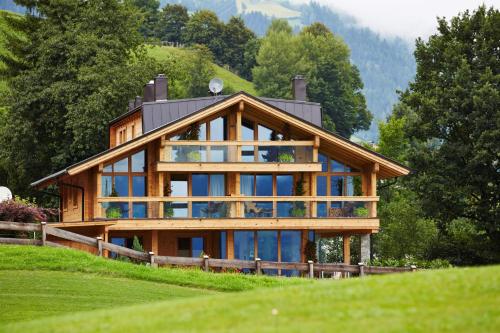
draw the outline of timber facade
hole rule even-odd
[[[255,97],[240,91],[234,95],[171,101],[167,99],[167,79],[161,75],[144,87],[144,96],[129,103],[129,111],[109,124],[109,149],[32,184],[38,188],[58,185],[61,201],[61,220],[53,226],[131,247],[133,236],[139,237],[145,250],[160,255],[197,257],[205,253],[214,258],[251,260],[258,258],[271,261],[304,262],[306,243],[321,237],[342,236],[344,240],[344,263],[350,263],[350,236],[361,235],[361,260],[369,259],[369,235],[378,231],[380,223],[377,214],[377,180],[407,175],[410,169],[321,128],[321,110],[319,104],[305,101],[305,82],[298,76],[292,83],[296,100],[283,100]]]

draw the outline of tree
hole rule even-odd
[[[210,80],[215,74],[212,63],[213,57],[209,49],[203,45],[195,45],[192,49],[193,51],[187,60],[186,73],[186,80],[184,84],[187,91],[187,96],[192,97],[202,97],[208,95],[208,84]]]
[[[163,40],[176,43],[181,42],[181,36],[186,25],[189,20],[189,15],[186,7],[176,4],[167,4],[163,9],[160,14],[160,18],[158,23],[157,32],[157,37]]]
[[[438,32],[426,41],[417,40],[415,55],[417,63],[417,72],[415,80],[401,97],[401,101],[414,114],[406,129],[412,147],[409,153],[410,166],[418,172],[411,182],[422,202],[425,215],[437,220],[444,236],[447,232],[449,222],[463,218],[474,221],[481,235],[477,237],[483,248],[489,248],[488,254],[476,262],[500,262],[500,174],[499,170],[500,144],[500,109],[500,60],[498,53],[500,46],[500,11],[482,6],[473,12],[466,11],[447,22],[444,18],[438,20]]]
[[[152,38],[157,37],[157,32],[156,32],[159,20],[159,10],[160,2],[157,0],[132,0],[132,2],[140,11],[142,15],[142,23],[139,28],[139,32],[146,38]]]
[[[256,38],[254,33],[246,27],[242,19],[238,17],[232,17],[224,27],[223,38],[226,48],[223,54],[224,54],[223,62],[228,65],[238,73],[240,73],[244,70],[245,62],[245,54],[250,57],[251,53],[246,53],[246,48],[249,41]],[[251,61],[251,59],[246,59],[247,61]]]
[[[292,35],[292,30],[286,20],[273,20],[266,35],[261,41],[261,45],[256,58],[257,65],[253,70],[254,85],[261,96],[290,99],[292,97],[291,86],[291,80],[294,75],[301,73],[304,69],[304,65],[301,59],[301,55],[299,51],[299,40]]]
[[[298,74],[305,74],[308,82],[307,95],[310,101],[321,103],[324,113],[324,127],[346,137],[350,137],[355,131],[369,128],[372,117],[366,106],[365,99],[361,91],[363,87],[357,68],[350,63],[349,56],[349,49],[339,37],[333,35],[324,25],[317,23],[303,29],[299,36],[293,34],[291,28],[285,20],[274,20],[265,36],[261,42],[261,47],[256,58],[257,64],[253,71],[255,87],[261,95],[278,98],[291,98],[291,79]]]
[[[182,34],[182,41],[189,45],[201,44],[206,45],[215,57],[215,61],[219,64],[223,63],[224,54],[226,46],[222,38],[222,34],[224,29],[224,25],[218,18],[214,12],[207,10],[200,10],[193,14],[189,20]]]
[[[258,52],[260,48],[260,39],[256,38],[251,38],[244,47],[243,62],[240,69],[240,76],[246,79],[246,80],[253,81],[252,69],[257,65],[256,59]]]
[[[0,164],[6,167],[7,185],[20,195],[31,195],[28,184],[32,181],[105,149],[107,123],[113,118],[125,111],[128,99],[140,92],[143,82],[154,75],[154,63],[148,60],[141,45],[142,38],[137,31],[141,18],[134,7],[120,1],[105,1],[91,0],[83,2],[66,0],[55,2],[20,0],[16,3],[30,8],[21,24],[25,39],[21,41],[9,40],[6,46],[15,56],[7,62],[5,72],[12,93],[0,140]]]

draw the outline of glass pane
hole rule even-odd
[[[293,176],[291,175],[278,175],[276,176],[277,182],[277,195],[280,196],[292,196],[293,194]]]
[[[242,146],[242,152],[241,161],[244,162],[255,162],[255,158],[254,151],[255,153],[254,146]]]
[[[177,256],[184,257],[188,257],[190,256],[191,248],[191,239],[189,238],[178,238],[177,241]]]
[[[318,157],[319,162],[322,164],[322,172],[328,172],[328,159],[325,155],[321,154],[319,154]]]
[[[210,121],[210,140],[213,141],[222,141],[226,139],[225,128],[225,117],[220,117]]]
[[[331,187],[331,191],[330,195],[333,196],[342,196],[343,194],[343,177],[341,176],[331,176],[331,184],[330,189]]]
[[[179,174],[173,174],[171,177],[171,196],[181,196],[185,197],[188,196],[188,179],[187,175]]]
[[[132,172],[146,172],[146,166],[145,157],[146,155],[144,150],[132,155]]]
[[[192,253],[192,257],[201,257],[202,254],[204,250],[203,251],[204,245],[204,239],[201,237],[194,237],[191,239]]]
[[[225,176],[222,174],[213,174],[211,175],[210,176],[210,195],[213,196],[225,196]]]
[[[272,175],[256,175],[256,196],[272,196],[273,194],[273,182]]]
[[[360,172],[360,170],[356,168],[346,165],[345,166],[345,171],[348,172]]]
[[[240,177],[240,193],[243,195],[249,196],[253,196],[254,194],[254,175],[242,174]]]
[[[102,194],[101,192],[102,197],[107,197],[111,195],[112,189],[112,176],[102,176],[101,181],[102,189],[101,187]]]
[[[222,259],[226,259],[227,255],[227,250],[226,252],[227,243],[226,245],[227,239],[227,234],[225,231],[221,231],[220,234],[220,258]]]
[[[112,164],[109,164],[105,166],[104,165],[103,172],[107,173],[111,173],[112,171]]]
[[[211,146],[210,149],[209,154],[210,154],[209,158],[204,159],[210,162],[227,162],[228,160],[227,155],[228,157],[228,147],[226,146]]]
[[[246,260],[254,260],[254,231],[234,231],[234,255],[235,259]]]
[[[332,159],[331,161],[330,159],[331,167],[331,171],[334,172],[344,172],[344,165],[341,163]]]
[[[292,216],[292,212],[293,206],[292,202],[278,202],[277,205],[277,217],[290,217]]]
[[[273,139],[272,130],[264,126],[260,125],[258,125],[258,140],[261,141],[270,141]]]
[[[288,146],[284,146],[280,147],[274,147],[278,149],[277,160],[277,162],[284,163],[291,163],[295,162],[295,158],[296,156],[294,147]]]
[[[201,141],[206,141],[206,135],[207,137],[206,128],[207,128],[206,123],[202,123],[199,127],[199,133],[198,140]]]
[[[281,262],[301,262],[301,231],[288,231],[284,230],[286,231],[281,231]],[[295,270],[283,270],[281,275],[290,276],[298,276],[299,272]]]
[[[315,231],[311,230],[309,231],[308,232],[308,240],[311,241],[315,241]]]
[[[208,203],[206,202],[193,202],[192,205],[192,217],[195,218],[204,218],[209,217],[208,207]]]
[[[186,202],[173,202],[168,205],[165,205],[165,209],[168,209],[168,212],[175,218],[183,218],[188,216],[188,203]]]
[[[279,153],[278,147],[274,146],[259,146],[258,149],[258,162],[278,162],[278,151]]]
[[[125,158],[121,160],[114,163],[114,172],[128,172],[128,158]]]
[[[245,213],[245,217],[255,218],[256,217],[260,218],[263,217],[272,217],[273,215],[273,203],[271,202],[244,202]]]
[[[244,119],[242,121],[242,140],[245,141],[254,141],[254,123]]]
[[[317,205],[317,217],[326,217],[328,216],[327,207],[327,203],[325,202],[318,202]]]
[[[106,218],[114,219],[119,218],[128,218],[129,216],[129,204],[125,202],[113,202],[109,203],[102,203],[102,207]]]
[[[147,203],[133,203],[133,218],[146,218],[147,216]]]
[[[258,256],[261,260],[268,261],[278,261],[278,231],[257,231],[258,252]],[[272,275],[276,275],[278,270],[270,269],[263,269],[264,273]]]
[[[132,185],[132,195],[135,196],[146,196],[146,177],[144,176],[133,176]]]
[[[192,177],[192,196],[208,196],[208,174],[193,174]]]
[[[114,183],[114,185],[117,196],[123,196],[127,197],[129,192],[128,191],[128,176],[114,176],[115,185]]]
[[[349,196],[361,196],[362,194],[361,180],[361,176],[347,176],[346,179],[347,183],[346,184],[346,195]]]
[[[326,196],[327,194],[327,177],[325,176],[317,176],[317,195],[320,196]]]

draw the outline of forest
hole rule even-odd
[[[259,96],[290,98],[290,78],[299,73],[307,77],[309,100],[321,103],[324,115],[324,128],[346,137],[369,128],[372,118],[365,88],[365,79],[352,59],[354,53],[342,38],[324,24],[312,21],[297,32],[287,20],[273,20],[261,38],[248,28],[241,17],[231,17],[225,22],[212,11],[200,10],[191,13],[182,5],[170,4],[159,10],[159,2],[153,0],[76,2],[65,0],[56,3],[31,0],[17,0],[16,4],[32,9],[22,19],[12,15],[5,18],[9,28],[4,41],[5,52],[0,53],[2,79],[7,83],[8,91],[2,96],[0,118],[0,181],[22,197],[36,197],[41,204],[52,200],[29,188],[30,182],[105,149],[107,122],[126,111],[127,100],[139,94],[143,84],[156,73],[162,72],[172,79],[174,98],[206,96],[206,84],[213,74],[212,61],[252,81]],[[403,179],[379,182],[381,231],[373,239],[374,259],[387,264],[416,260],[427,262],[441,260],[456,265],[474,265],[500,262],[500,134],[499,87],[500,11],[482,6],[473,11],[458,14],[450,20],[437,20],[437,32],[426,40],[418,39],[415,45],[416,76],[407,88],[403,89],[386,120],[379,124],[380,137],[378,145],[367,147],[410,166],[414,172]],[[191,51],[190,57],[174,57],[158,60],[148,55],[145,43],[154,39],[178,42]],[[334,240],[323,244],[334,257],[337,245]],[[385,92],[373,92],[382,97]]]

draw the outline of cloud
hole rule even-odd
[[[314,0],[317,2],[331,7],[354,17],[360,25],[368,27],[375,31],[387,36],[398,36],[410,40],[420,37],[427,37],[436,31],[437,22],[436,17],[443,17],[450,18],[467,9],[472,10],[483,4],[488,6],[500,7],[500,0],[415,0],[411,1],[407,0]],[[305,3],[309,3],[309,0],[296,0],[292,2]]]

